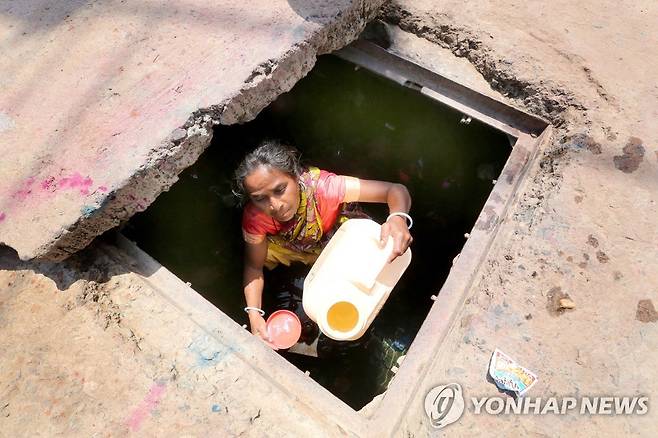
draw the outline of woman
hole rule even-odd
[[[372,202],[387,203],[391,214],[382,226],[381,239],[383,244],[390,235],[394,240],[394,249],[389,262],[406,251],[412,241],[407,222],[411,199],[406,187],[400,184],[337,175],[314,167],[301,168],[297,150],[276,142],[266,141],[245,157],[235,172],[237,193],[244,200],[248,200],[243,212],[242,229],[246,244],[244,272],[244,290],[251,331],[270,345],[262,309],[264,281],[263,266],[271,270],[280,263],[289,266],[293,262],[300,262],[308,265],[313,263],[340,224],[355,214],[350,202]]]

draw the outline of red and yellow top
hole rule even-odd
[[[330,236],[337,222],[342,222],[350,216],[345,212],[346,203],[358,201],[360,191],[360,183],[358,178],[336,174],[310,166],[299,176],[300,192],[300,204],[294,217],[283,224],[260,210],[251,202],[246,205],[243,212],[242,229],[244,240],[249,243],[259,243],[268,240],[268,253],[266,265],[269,269],[279,263],[290,264],[293,260],[309,264],[315,259]]]
[[[346,203],[358,201],[360,188],[358,178],[342,175],[338,175],[321,169],[314,194],[324,233],[328,232],[335,224],[341,210],[341,204]],[[242,229],[245,242],[260,243],[269,235],[275,235],[295,224],[295,218],[283,224],[259,209],[250,202],[243,209]]]

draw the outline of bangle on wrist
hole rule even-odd
[[[411,229],[413,225],[413,220],[409,214],[402,212],[393,212],[387,217],[386,221],[388,221],[391,217],[398,216],[405,218],[407,222],[408,229]]]
[[[256,311],[262,316],[264,316],[265,314],[265,312],[261,309],[256,307],[248,306],[244,308],[244,311],[248,313],[249,314],[251,310]]]

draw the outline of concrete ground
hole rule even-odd
[[[414,377],[415,395],[398,416],[377,417],[398,401],[380,397],[361,414],[391,426],[382,431],[391,436],[472,435],[618,436],[623,435],[656,436],[658,428],[656,364],[658,360],[658,229],[656,225],[658,189],[658,89],[655,81],[658,10],[655,2],[555,2],[527,5],[509,0],[464,2],[411,0],[388,2],[379,17],[392,25],[393,50],[554,123],[554,139],[528,177],[510,219],[500,224],[499,235],[449,334],[422,373]],[[208,310],[203,316],[194,313],[202,301],[181,307],[172,300],[172,290],[183,295],[185,289],[155,264],[140,263],[123,248],[100,241],[63,262],[22,262],[7,249],[0,259],[0,425],[3,435],[122,435],[131,432],[143,435],[302,436],[382,436],[381,430],[360,427],[347,406],[330,404],[330,396],[319,388],[309,396],[296,391],[301,374],[273,354],[267,356],[247,333]],[[539,397],[649,395],[650,413],[640,416],[474,415],[471,410],[441,432],[431,429],[423,408],[424,395],[435,385],[457,381],[467,396],[499,395],[485,377],[489,359],[496,346],[540,376],[528,396]],[[20,245],[23,221],[40,225],[42,208],[26,203],[21,225],[13,228],[11,242]],[[0,123],[3,148],[17,126],[2,103]],[[566,293],[576,304],[573,310],[556,311],[556,299]],[[28,168],[5,169],[1,172],[15,182],[29,173]],[[212,331],[204,331],[201,319],[225,321]],[[53,145],[40,144],[44,154],[65,144],[55,139]],[[38,92],[15,101],[39,102]],[[49,39],[41,33],[29,44],[43,44]],[[25,234],[26,248],[40,246]],[[41,32],[59,32],[52,25]],[[133,59],[147,59],[141,51]],[[72,110],[83,108],[72,100]]]

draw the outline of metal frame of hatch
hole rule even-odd
[[[322,432],[330,434],[358,436],[391,436],[397,430],[408,409],[423,409],[422,406],[410,406],[414,396],[420,389],[421,377],[428,370],[462,306],[511,206],[517,199],[520,186],[529,168],[538,161],[538,152],[551,138],[552,126],[540,119],[476,92],[369,42],[359,40],[334,54],[342,58],[402,85],[414,89],[428,97],[506,133],[515,140],[510,155],[457,259],[440,291],[432,297],[434,302],[388,389],[366,415],[354,410],[277,354],[270,350],[219,309],[214,306],[184,282],[145,253],[120,233],[116,233],[114,243],[105,248],[137,272],[148,273],[148,281],[187,316],[219,342],[241,355],[246,363],[268,378],[277,389],[288,395],[308,413],[336,428]]]

